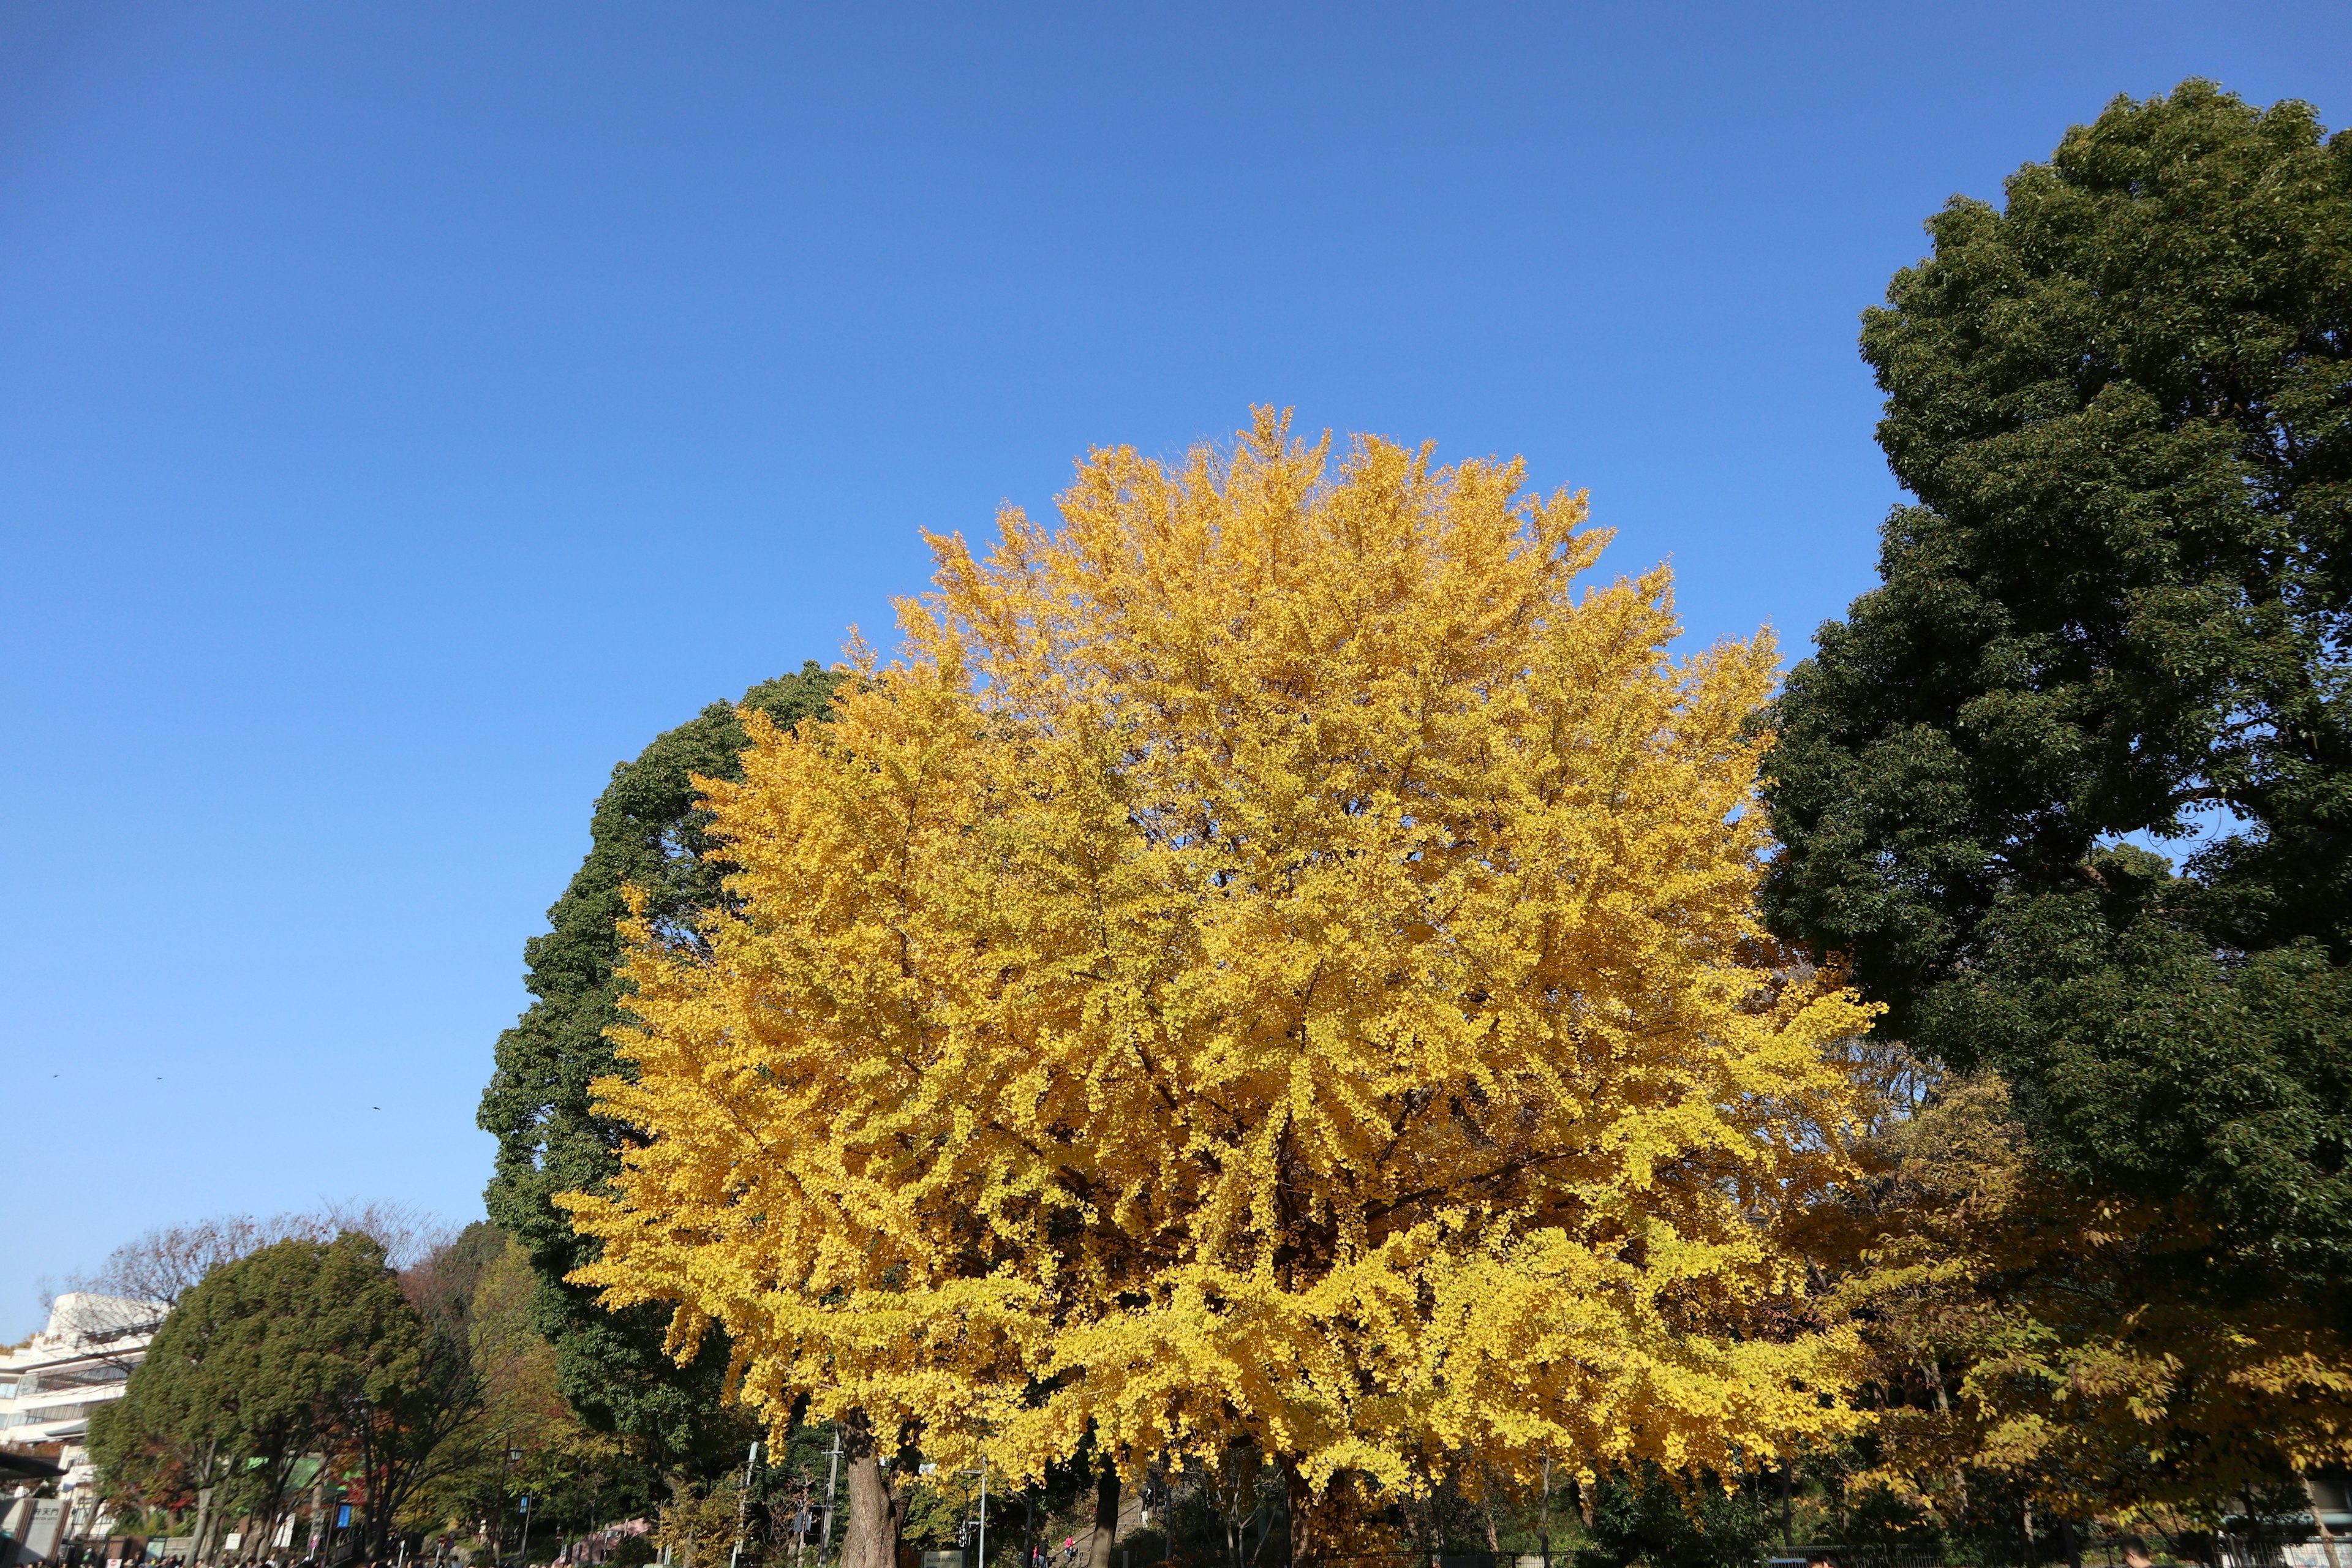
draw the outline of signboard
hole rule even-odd
[[[63,1523],[65,1502],[62,1499],[35,1500],[23,1539],[25,1555],[47,1560],[56,1556],[58,1542]]]
[[[347,1502],[340,1505],[337,1511],[336,1527],[341,1528],[348,1527],[352,1518],[352,1505]]]

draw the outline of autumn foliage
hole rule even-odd
[[[1870,1021],[1850,992],[1785,958],[1757,925],[1756,711],[1775,677],[1764,637],[1675,658],[1667,574],[1576,588],[1605,543],[1577,496],[1529,497],[1517,462],[1433,467],[1428,453],[1364,439],[1340,460],[1265,411],[1234,447],[1165,465],[1121,447],[1087,458],[1052,531],[1009,509],[987,556],[940,537],[935,593],[902,606],[904,661],[863,660],[825,722],[785,731],[750,713],[743,782],[706,784],[733,902],[689,931],[646,918],[635,927],[623,1076],[600,1081],[601,1110],[640,1133],[610,1188],[563,1200],[603,1254],[578,1276],[613,1305],[668,1303],[679,1351],[717,1325],[730,1338],[741,1394],[781,1426],[795,1398],[919,1437],[925,1458],[1025,1474],[1082,1447],[1117,1465],[1262,1452],[1305,1494],[1332,1482],[1405,1489],[1452,1452],[1525,1475],[1548,1453],[1587,1470],[1643,1459],[1732,1472],[1738,1456],[1843,1430],[1852,1342],[1806,1311],[1792,1226],[1844,1169],[1838,1148],[1853,1087],[1823,1047]]]

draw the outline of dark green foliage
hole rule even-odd
[[[594,1256],[550,1200],[555,1193],[598,1188],[615,1170],[622,1129],[592,1114],[588,1084],[618,1068],[604,1030],[621,1019],[616,923],[625,917],[625,884],[647,891],[650,913],[688,941],[695,916],[720,902],[722,869],[703,833],[709,817],[696,808],[695,774],[736,780],[746,738],[733,704],[713,703],[694,719],[657,737],[634,762],[618,764],[593,812],[590,852],[549,915],[551,930],[526,943],[527,985],[537,1000],[496,1045],[497,1070],[484,1095],[478,1121],[499,1141],[494,1175],[485,1196],[492,1221],[523,1243],[540,1279],[534,1319],[555,1348],[561,1391],[586,1421],[646,1441],[663,1461],[689,1459],[722,1468],[738,1447],[740,1418],[720,1414],[727,1345],[714,1333],[692,1365],[679,1369],[661,1350],[667,1315],[656,1307],[610,1315],[562,1277]],[[839,678],[810,661],[799,671],[751,688],[740,706],[762,711],[784,728],[825,710]]]
[[[1878,586],[1824,628],[1778,704],[1767,794],[1786,851],[1766,889],[1776,931],[1850,960],[1864,990],[1892,1005],[1886,1031],[1954,1067],[1995,1066],[2012,1080],[2043,1159],[2071,1177],[2154,1198],[2186,1196],[2231,1227],[2242,1262],[2317,1284],[2352,1263],[2352,1085],[2343,963],[2352,955],[2351,564],[2339,561],[2352,516],[2352,136],[2324,137],[2308,105],[2258,110],[2195,80],[2161,100],[2117,102],[2008,182],[2006,210],[1957,198],[1929,223],[1934,257],[1900,273],[1865,321],[1862,347],[1887,396],[1879,441],[1917,501],[1885,525]],[[2179,869],[2141,845],[2192,849]]]
[[[1835,1510],[1835,1536],[1849,1546],[1878,1551],[1889,1556],[1907,1551],[1932,1561],[1952,1562],[1946,1537],[1922,1508],[1884,1486],[1874,1486],[1849,1496],[1840,1485],[1838,1494],[1844,1505]],[[1989,1499],[1971,1496],[1981,1517],[2012,1500],[2000,1495]],[[2021,1508],[2000,1510],[2002,1521],[2023,1518]]]
[[[1678,1489],[1654,1463],[1633,1476],[1620,1471],[1603,1479],[1595,1489],[1588,1543],[1574,1554],[1578,1568],[1622,1568],[1637,1562],[1650,1568],[1753,1568],[1764,1559],[1768,1541],[1778,1530],[1770,1510],[1749,1488],[1725,1491],[1712,1476],[1703,1476]]]
[[[297,1463],[312,1452],[339,1452],[356,1439],[362,1413],[398,1407],[416,1397],[425,1373],[425,1331],[373,1240],[348,1231],[330,1242],[289,1238],[214,1269],[170,1311],[121,1399],[92,1422],[92,1454],[111,1487],[182,1506],[203,1486],[226,1484],[234,1494],[219,1504],[274,1517],[282,1512]]]

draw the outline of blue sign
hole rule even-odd
[[[352,1505],[345,1503],[339,1507],[336,1523],[338,1528],[346,1527],[350,1524],[352,1516]]]
[[[520,1500],[520,1511],[527,1514],[530,1510],[531,1500],[529,1495],[523,1495]]]

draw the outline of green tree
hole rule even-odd
[[[533,1324],[531,1305],[537,1284],[526,1252],[513,1240],[482,1225],[496,1247],[483,1256],[469,1291],[465,1331],[487,1405],[487,1459],[469,1477],[470,1518],[504,1516],[510,1524],[520,1521],[514,1499],[530,1495],[535,1540],[556,1545],[560,1532],[651,1510],[657,1495],[643,1466],[630,1462],[618,1436],[589,1428],[558,1390],[555,1352]],[[522,1459],[509,1466],[499,1458],[509,1446],[521,1450]],[[506,1499],[497,1499],[494,1488],[503,1481]]]
[[[406,1312],[386,1311],[386,1332],[337,1392],[337,1457],[343,1473],[359,1480],[365,1555],[377,1561],[390,1555],[390,1540],[403,1514],[438,1489],[446,1479],[476,1467],[491,1436],[485,1426],[486,1385],[474,1364],[461,1295],[434,1288],[452,1253],[463,1258],[470,1237],[461,1237],[459,1246],[441,1248],[396,1281]]]
[[[1762,1560],[1774,1522],[1750,1486],[1727,1488],[1712,1473],[1671,1476],[1652,1463],[1631,1474],[1621,1469],[1602,1478],[1594,1488],[1588,1544],[1574,1553],[1578,1568],[1624,1568],[1638,1563],[1652,1568],[1748,1568]]]
[[[425,1328],[373,1239],[348,1231],[331,1241],[289,1238],[214,1268],[169,1312],[120,1400],[92,1422],[92,1455],[120,1493],[126,1480],[169,1479],[176,1490],[223,1486],[215,1517],[235,1509],[260,1515],[272,1531],[287,1513],[296,1467],[310,1455],[360,1458],[375,1544],[418,1468],[407,1462],[407,1448],[438,1440],[418,1429],[438,1419],[425,1406],[440,1391],[428,1376]]]
[[[626,916],[624,886],[645,890],[652,915],[681,943],[697,943],[696,916],[722,903],[722,868],[706,837],[695,776],[740,780],[739,753],[748,742],[736,709],[759,710],[783,728],[824,712],[840,677],[808,660],[800,670],[751,688],[738,705],[719,702],[653,741],[635,761],[618,764],[593,811],[589,853],[548,916],[551,930],[526,942],[527,986],[537,999],[496,1045],[496,1072],[482,1099],[478,1123],[499,1140],[494,1175],[485,1196],[492,1221],[524,1246],[537,1279],[532,1316],[552,1347],[562,1396],[591,1424],[644,1440],[656,1464],[691,1459],[723,1468],[750,1425],[722,1404],[728,1350],[723,1335],[710,1335],[693,1362],[680,1368],[665,1351],[668,1311],[650,1306],[611,1314],[564,1277],[600,1253],[549,1200],[559,1192],[599,1189],[615,1170],[624,1128],[594,1112],[588,1087],[594,1078],[621,1071],[604,1031],[624,1017],[617,923]]]
[[[2005,208],[1957,197],[1929,221],[1933,257],[1897,274],[1861,340],[1887,402],[1878,435],[1895,475],[1917,499],[1885,524],[1878,585],[1823,628],[1776,707],[1767,797],[1784,849],[1766,889],[1775,931],[1847,958],[1866,992],[1892,1005],[1883,1031],[1956,1069],[1999,1068],[2044,1166],[2095,1191],[2188,1202],[2221,1238],[2199,1267],[2228,1276],[2243,1297],[2294,1289],[2352,1328],[2352,1295],[2327,1288],[2352,1264],[2352,564],[2340,560],[2352,511],[2352,140],[2293,100],[2262,110],[2193,80],[2158,100],[2120,100],[2007,182]]]

